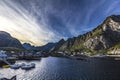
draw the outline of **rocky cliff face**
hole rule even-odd
[[[16,39],[12,37],[11,36],[9,33],[2,31],[0,31],[0,47],[10,47],[19,48],[23,48],[19,40]]]
[[[77,37],[71,38],[64,42],[64,44],[63,44],[59,47],[58,51],[67,51],[69,52],[77,50],[86,51],[91,51],[89,52],[97,51],[97,52],[101,50],[107,50],[105,51],[111,50],[111,48],[113,49],[115,45],[119,46],[120,40],[120,15],[113,15],[108,17],[107,17],[105,21],[103,23],[93,30],[85,34],[81,35],[80,35]]]

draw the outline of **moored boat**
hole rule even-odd
[[[35,68],[35,64],[33,63],[29,64],[26,64],[21,66],[21,69],[28,70],[34,68]]]
[[[10,65],[10,68],[13,69],[19,69],[21,66],[18,64],[13,64],[15,65]]]

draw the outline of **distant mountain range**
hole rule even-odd
[[[0,48],[18,48],[23,49],[22,45],[18,39],[17,41],[17,39],[12,37],[9,33],[2,31],[0,31]]]
[[[11,49],[9,50],[13,49],[11,50],[18,49],[16,50],[21,49],[31,50],[42,51],[49,52],[51,49],[52,48],[57,44],[55,43],[49,43],[43,46],[39,46],[35,47],[37,46],[32,46],[31,44],[27,43],[21,44],[20,41],[15,38],[14,38],[8,33],[4,31],[0,31],[0,49],[6,49],[4,50],[8,49],[6,50]]]
[[[66,40],[62,39],[58,42],[54,43],[49,43],[45,45],[41,46],[37,46],[36,48],[36,46],[32,46],[32,45],[28,43],[24,43],[23,46],[26,50],[34,50],[39,51],[52,52],[58,51],[61,46],[61,44],[62,46],[65,41]]]
[[[57,43],[49,43],[43,46],[32,46],[32,45],[28,43],[24,43],[23,46],[26,50],[30,50],[41,51],[49,52],[56,44]]]

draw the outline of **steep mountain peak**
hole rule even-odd
[[[116,22],[120,22],[120,15],[112,15],[107,18],[109,18]]]
[[[66,40],[62,39],[58,42],[64,42]]]
[[[103,27],[103,31],[120,31],[120,15],[114,15],[107,17],[103,24],[102,29]]]

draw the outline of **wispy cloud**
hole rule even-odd
[[[10,33],[13,37],[17,38],[22,42],[28,42],[32,44],[38,45],[42,45],[47,43],[50,42],[55,42],[61,39],[62,38],[66,39],[70,37],[76,36],[87,32],[91,30],[96,27],[104,20],[106,16],[108,16],[112,14],[120,14],[119,5],[120,1],[116,0],[108,0],[110,1],[103,0],[97,1],[99,0],[89,0],[91,1],[85,0],[1,0],[0,3],[0,30],[6,31]]]
[[[10,1],[6,0],[2,0],[0,3],[0,30],[6,31],[8,32],[14,37],[22,41],[23,42],[29,42],[35,45],[41,45],[45,44],[50,41],[54,41],[54,37],[56,36],[53,32],[43,25],[37,23],[36,18],[29,14],[29,12],[20,5],[9,0]]]

